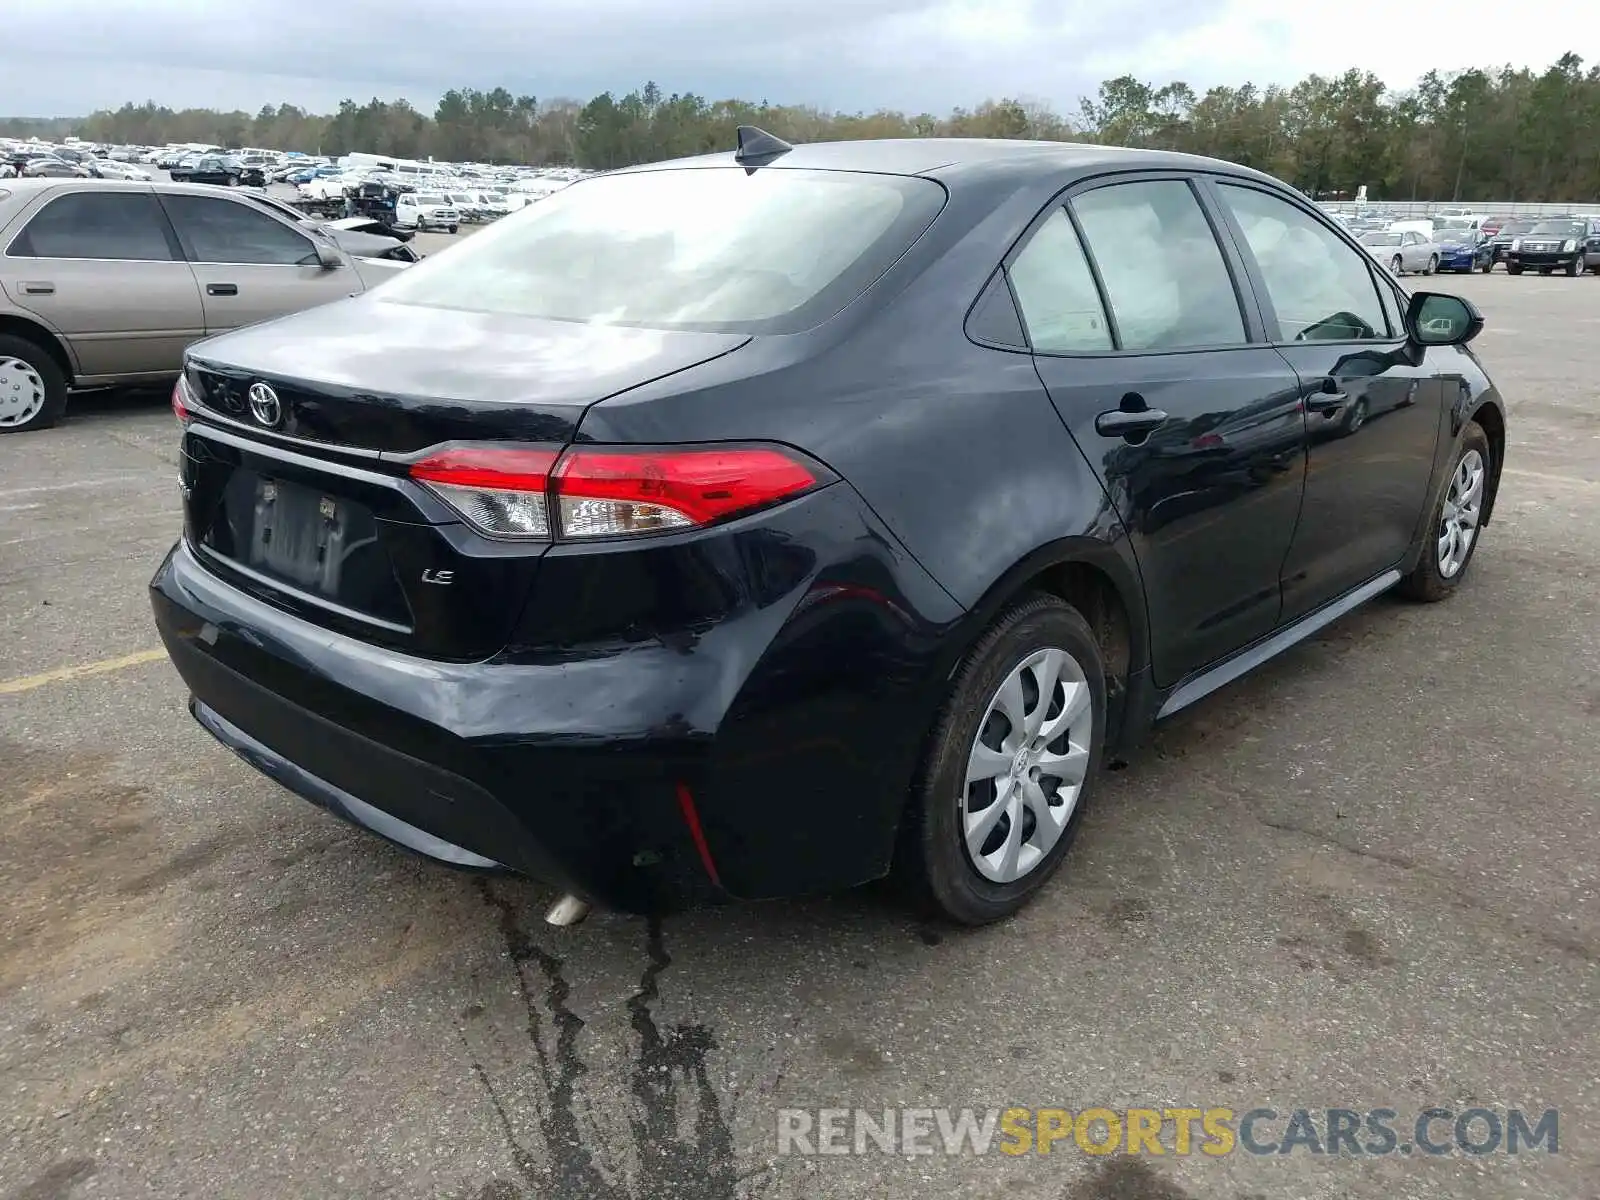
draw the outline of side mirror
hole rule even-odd
[[[1422,346],[1464,345],[1473,340],[1484,328],[1484,318],[1476,307],[1463,298],[1442,293],[1420,292],[1412,296],[1406,316],[1406,327],[1412,340]]]
[[[344,267],[344,259],[334,246],[316,241],[315,245],[318,261],[322,269],[327,270],[338,269]]]

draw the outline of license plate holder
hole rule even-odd
[[[338,596],[351,512],[348,504],[300,485],[262,477],[256,481],[254,517],[246,559],[247,565],[329,598]]]

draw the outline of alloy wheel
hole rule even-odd
[[[29,363],[18,357],[0,357],[0,426],[15,427],[25,425],[35,417],[43,407],[46,399],[46,389],[44,381],[37,370]]]
[[[1094,710],[1091,690],[1081,664],[1065,650],[1050,648],[1035,651],[1010,671],[989,702],[970,751],[960,809],[961,826],[968,858],[979,874],[994,883],[1009,884],[1024,878],[1045,860],[1072,818],[1087,774],[1094,731]]]
[[[1437,546],[1439,573],[1446,579],[1452,578],[1462,570],[1469,555],[1479,524],[1486,471],[1484,461],[1478,450],[1469,448],[1457,465],[1444,502]]]

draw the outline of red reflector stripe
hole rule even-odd
[[[525,492],[543,492],[558,455],[558,451],[518,447],[451,448],[423,459],[411,466],[409,474],[415,479],[469,488]]]
[[[691,791],[685,783],[678,783],[676,791],[680,812],[705,869],[712,883],[720,888],[720,878],[701,825]]]
[[[762,448],[654,451],[597,450],[574,446],[563,457],[556,470],[555,493],[562,497],[654,504],[676,510],[697,525],[771,503],[813,487],[817,481],[804,465],[777,450]]]

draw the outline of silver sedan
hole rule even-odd
[[[1410,271],[1431,274],[1437,269],[1440,257],[1439,246],[1420,231],[1409,230],[1372,231],[1362,234],[1358,240],[1368,252],[1395,275]]]

